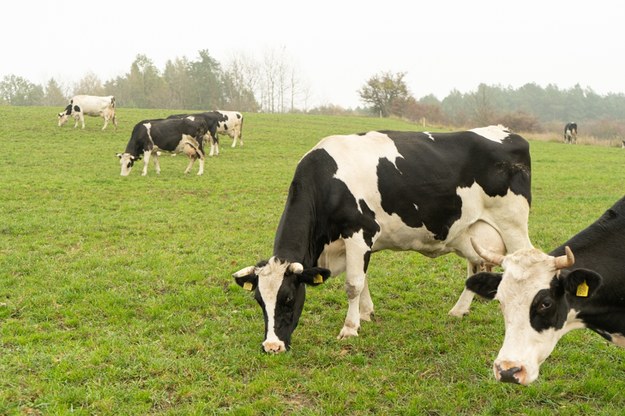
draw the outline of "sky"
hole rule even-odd
[[[382,72],[403,73],[410,93],[417,98],[431,94],[442,100],[453,89],[464,93],[475,91],[480,83],[516,88],[528,83],[535,83],[543,87],[552,83],[565,90],[578,84],[599,94],[625,93],[625,6],[618,0],[577,1],[531,0],[509,2],[502,0],[430,0],[333,0],[273,0],[201,1],[181,0],[166,3],[111,0],[96,2],[22,0],[3,4],[0,28],[0,79],[12,73],[44,86],[51,77],[65,85],[73,85],[88,73],[95,73],[102,82],[126,74],[138,54],[145,54],[162,71],[167,60],[184,57],[194,60],[203,49],[223,65],[236,56],[247,55],[260,61],[267,51],[283,51],[309,91],[309,107],[332,104],[350,108],[362,105],[357,91],[373,76]]]

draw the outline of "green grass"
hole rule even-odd
[[[222,139],[222,155],[207,161],[205,176],[183,175],[186,158],[162,156],[162,174],[140,177],[141,162],[127,178],[122,178],[116,153],[124,150],[133,125],[141,119],[167,115],[170,111],[118,109],[120,127],[101,132],[102,120],[88,117],[86,130],[56,127],[57,108],[0,108],[0,344],[0,414],[98,414],[117,415],[242,414],[428,414],[432,415],[515,414],[620,414],[625,406],[625,352],[589,331],[577,331],[565,336],[543,367],[539,380],[527,388],[495,382],[490,368],[502,341],[503,325],[497,304],[477,300],[470,315],[460,320],[446,316],[463,287],[465,264],[453,254],[432,260],[415,253],[381,252],[372,257],[370,286],[376,309],[376,321],[363,324],[359,338],[336,341],[347,310],[342,276],[310,291],[290,353],[274,357],[259,352],[264,330],[261,311],[251,296],[233,283],[230,273],[270,256],[274,234],[294,169],[300,157],[325,135],[385,128],[419,129],[400,121],[368,118],[246,114],[243,148],[230,149],[230,139]],[[549,250],[588,225],[624,194],[625,186],[625,152],[620,149],[532,141],[534,199],[529,230],[534,245]]]

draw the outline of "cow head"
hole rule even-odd
[[[121,171],[120,175],[123,176],[127,176],[130,174],[132,167],[137,159],[137,158],[129,153],[118,153],[116,154],[120,161],[121,167]]]
[[[60,127],[64,125],[68,120],[70,115],[71,115],[72,107],[70,103],[63,112],[58,113],[58,126]]]
[[[261,262],[255,266],[247,267],[233,274],[236,283],[245,289],[254,292],[255,298],[261,307],[263,312],[265,324],[265,339],[262,345],[264,351],[270,353],[280,353],[290,349],[291,337],[297,325],[302,312],[305,299],[306,285],[316,286],[326,281],[330,276],[330,270],[317,267],[305,268],[299,263],[288,263],[273,256],[269,261]]]
[[[577,317],[577,310],[596,290],[601,282],[601,277],[595,272],[584,269],[569,270],[574,262],[574,256],[570,249],[566,246],[566,255],[556,257],[548,255],[536,249],[525,249],[506,256],[497,255],[487,251],[473,243],[475,249],[485,260],[503,267],[504,273],[479,273],[470,277],[465,284],[468,289],[488,299],[497,299],[500,303],[505,325],[504,341],[492,368],[497,380],[527,385],[537,379],[540,366],[552,352],[559,339],[566,333],[573,329],[584,326]]]

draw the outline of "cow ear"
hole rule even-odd
[[[116,153],[116,155],[120,160],[122,158],[122,154],[120,153]]]
[[[237,284],[246,290],[251,291],[255,290],[258,285],[258,277],[255,272],[255,266],[251,266],[243,269],[233,274],[234,279]]]
[[[591,270],[585,269],[576,269],[573,270],[565,276],[560,278],[564,284],[564,289],[568,295],[580,298],[585,298],[591,296],[597,289],[601,285],[602,279],[601,275]]]
[[[502,273],[480,272],[468,278],[465,284],[466,288],[487,299],[492,300],[495,296],[502,278]]]
[[[297,275],[298,282],[313,286],[317,286],[325,282],[331,275],[330,270],[324,268],[316,267],[305,269],[302,273]]]

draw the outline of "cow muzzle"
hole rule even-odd
[[[267,353],[275,353],[273,354],[286,352],[286,347],[284,342],[282,341],[266,341],[262,343],[263,350]]]
[[[503,382],[525,385],[530,384],[532,380],[529,379],[527,370],[525,366],[519,363],[507,361],[500,362],[496,362],[493,367],[494,374],[497,380]]]

